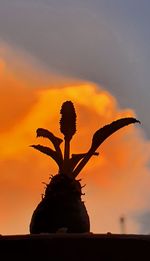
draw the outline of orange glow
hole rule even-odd
[[[86,152],[89,148],[93,133],[99,128],[108,123],[118,118],[128,116],[135,116],[135,114],[131,109],[121,110],[118,105],[116,99],[108,92],[94,84],[90,83],[77,83],[72,85],[67,83],[60,88],[48,86],[44,87],[32,88],[29,82],[24,84],[24,79],[18,78],[15,72],[11,72],[3,60],[0,63],[0,77],[1,81],[0,94],[0,112],[1,117],[0,140],[1,147],[0,154],[0,165],[1,169],[0,180],[1,192],[0,203],[1,207],[0,224],[0,234],[14,234],[29,233],[28,227],[33,210],[39,202],[44,189],[43,181],[48,182],[50,174],[57,174],[57,169],[52,160],[29,147],[30,144],[43,143],[42,139],[36,140],[36,135],[35,131],[39,127],[47,128],[61,137],[59,130],[60,107],[64,101],[70,100],[74,103],[77,114],[77,132],[73,140],[71,149],[73,153],[81,152]],[[127,216],[128,222],[127,226],[128,232],[133,233],[138,231],[138,225],[132,217],[132,214],[145,208],[148,204],[145,191],[149,191],[148,184],[150,180],[147,174],[148,170],[147,164],[149,155],[150,147],[149,142],[145,141],[139,128],[134,126],[129,126],[119,131],[107,140],[99,149],[100,156],[92,158],[85,168],[81,175],[83,184],[86,183],[84,190],[86,194],[82,199],[85,200],[88,211],[90,215],[92,232],[100,233],[109,231],[114,232],[120,232],[118,221],[120,216],[123,214]]]

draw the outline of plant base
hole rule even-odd
[[[79,181],[72,179],[65,175],[60,174],[53,176],[50,182],[47,186],[45,191],[45,195],[33,213],[31,220],[30,227],[30,233],[34,234],[41,233],[55,233],[63,230],[68,233],[84,233],[90,231],[90,223],[88,214],[84,203],[81,199],[82,192],[81,191],[81,185]]]

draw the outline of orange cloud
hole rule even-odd
[[[11,70],[3,60],[0,63],[0,77],[1,81],[0,94],[0,109],[1,115],[0,142],[1,146],[0,155],[0,167],[1,171],[0,178],[1,195],[0,200],[1,209],[0,224],[0,234],[8,234],[29,233],[28,229],[32,212],[40,200],[44,189],[42,182],[48,182],[50,174],[57,173],[56,165],[48,158],[29,147],[29,145],[44,141],[35,139],[35,132],[38,127],[47,128],[61,137],[59,127],[60,107],[65,100],[70,100],[74,103],[77,114],[77,132],[72,142],[71,152],[75,153],[88,151],[93,133],[99,128],[108,123],[118,118],[128,116],[135,116],[135,114],[131,109],[121,110],[119,107],[115,98],[107,91],[91,83],[71,83],[66,81],[66,86],[63,82],[60,88],[56,85],[50,85],[34,87],[22,77],[18,77],[15,71]],[[120,232],[119,222],[119,218],[123,213],[127,218],[127,230],[131,233],[138,232],[138,224],[133,217],[134,213],[141,211],[148,207],[149,189],[148,184],[150,180],[148,173],[149,170],[147,166],[149,158],[150,146],[148,141],[144,140],[141,130],[138,126],[128,126],[114,134],[99,148],[100,156],[92,158],[81,174],[83,184],[86,183],[84,190],[86,194],[82,199],[85,200],[91,221],[91,231],[98,233],[110,231],[113,232]]]

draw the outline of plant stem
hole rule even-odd
[[[65,173],[64,174],[68,175],[69,173],[68,174],[69,169],[69,165],[70,151],[70,139],[65,139],[64,155],[64,171]]]
[[[78,165],[73,172],[73,177],[75,178],[80,172],[87,163],[94,153],[96,151],[94,149],[90,149],[88,152]]]

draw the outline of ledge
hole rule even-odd
[[[150,235],[130,235],[110,234],[112,233],[104,234],[95,234],[91,233],[83,234],[69,234],[64,233],[60,234],[51,234],[29,235],[16,235],[0,236],[0,253],[4,258],[3,260],[41,260],[45,260],[48,258],[53,261],[57,260],[61,261],[63,260],[67,261],[92,260],[117,260],[121,261],[126,260],[150,260]]]

